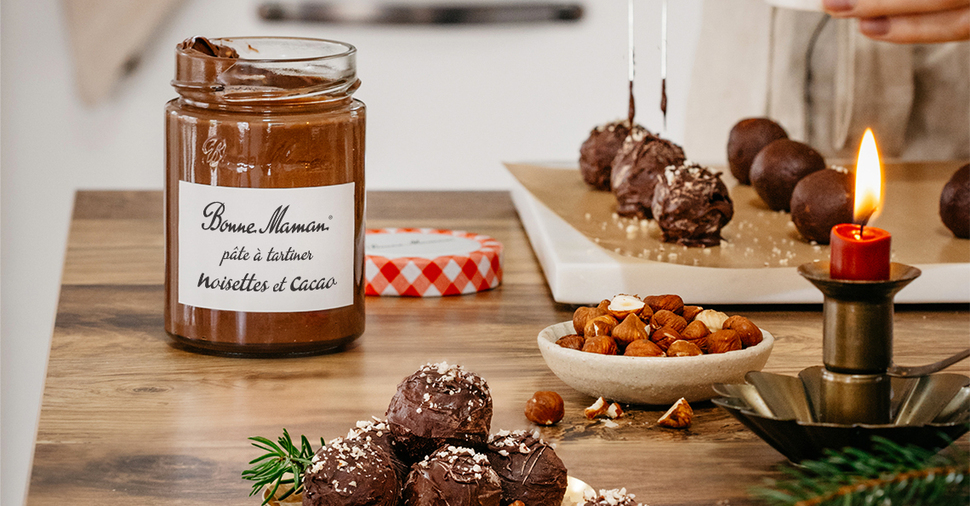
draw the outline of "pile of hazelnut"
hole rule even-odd
[[[673,357],[721,353],[742,349],[759,344],[763,338],[761,329],[744,316],[729,316],[723,312],[685,304],[680,296],[672,294],[649,296],[642,299],[635,295],[620,294],[593,307],[579,307],[573,315],[573,326],[576,333],[563,336],[556,341],[559,346],[586,352],[611,355]]]

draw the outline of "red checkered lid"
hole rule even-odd
[[[366,231],[365,291],[367,295],[432,297],[472,293],[492,289],[500,284],[502,275],[502,244],[491,237],[462,231],[416,228],[398,228],[394,229],[370,229]]]

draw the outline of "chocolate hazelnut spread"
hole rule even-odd
[[[358,86],[353,45],[316,39],[270,38],[207,39],[195,36],[176,48],[176,76],[172,84],[180,95],[166,106],[166,288],[165,329],[177,343],[193,349],[232,354],[265,355],[319,352],[339,348],[361,335],[364,329],[364,173],[365,105],[351,96]]]

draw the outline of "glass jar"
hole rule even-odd
[[[197,351],[261,356],[313,353],[337,349],[359,337],[364,331],[364,179],[365,105],[351,96],[359,86],[353,45],[313,38],[256,38],[190,39],[177,46],[174,87],[180,96],[166,105],[165,262],[165,329],[177,344]]]

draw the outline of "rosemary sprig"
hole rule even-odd
[[[298,449],[292,441],[288,432],[284,427],[282,436],[275,443],[268,438],[257,436],[248,438],[253,446],[262,450],[266,453],[250,461],[251,468],[242,472],[242,478],[254,482],[250,496],[256,495],[261,489],[272,487],[269,493],[261,504],[265,506],[275,495],[282,484],[292,484],[292,488],[276,499],[281,500],[294,494],[302,492],[304,471],[312,464],[314,452],[306,436],[301,436],[301,445]],[[325,445],[323,438],[320,439],[321,447]]]

